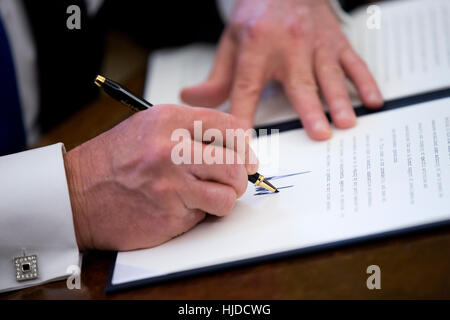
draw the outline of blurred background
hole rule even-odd
[[[32,146],[41,146],[56,142],[64,142],[68,150],[108,129],[129,116],[129,111],[111,99],[99,94],[98,88],[93,85],[93,80],[99,73],[126,85],[137,94],[142,94],[147,60],[152,51],[160,48],[181,46],[194,42],[217,43],[224,28],[223,19],[220,14],[217,0],[178,1],[105,0],[50,0],[42,1],[24,0],[37,48],[39,70],[40,98],[40,110],[38,122],[42,136]],[[81,8],[81,30],[70,30],[66,27],[67,7],[75,4]],[[358,5],[368,1],[352,0],[341,1],[347,11]],[[60,129],[62,122],[65,128]]]
[[[98,73],[103,74],[119,82],[129,85],[131,90],[141,95],[148,55],[155,49],[185,45],[192,42],[216,43],[224,27],[215,0],[181,1],[95,0],[91,1],[77,0],[52,0],[40,1],[24,0],[37,50],[40,92],[40,109],[38,120],[42,137],[32,146],[40,146],[59,141],[64,142],[69,149],[108,129],[128,116],[130,112],[105,96],[99,94],[99,89],[92,83]],[[66,11],[68,6],[76,4],[81,8],[81,30],[70,30],[65,26],[69,15]],[[64,128],[58,131],[63,122]],[[104,98],[104,103],[97,101]],[[82,131],[79,126],[84,126]]]

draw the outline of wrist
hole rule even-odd
[[[79,247],[80,252],[92,247],[89,226],[87,222],[87,213],[85,209],[86,208],[83,192],[83,185],[80,161],[80,148],[77,148],[64,155],[64,162],[66,174],[70,197],[75,233],[78,247]]]

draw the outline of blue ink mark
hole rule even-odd
[[[259,192],[263,192],[267,191],[269,193],[273,193],[271,192],[270,192],[267,190],[261,187],[256,187],[256,190],[254,191]],[[294,185],[289,185],[291,186],[286,186],[278,188],[276,189],[284,189],[294,187]]]
[[[257,193],[254,194],[254,196],[258,196],[263,195],[274,194],[271,192],[266,190],[266,189],[258,187],[256,190]],[[290,185],[290,186],[279,187],[277,188],[278,190],[291,188],[295,186],[294,185]]]
[[[300,175],[304,174],[311,173],[311,171],[303,171],[305,172],[301,172],[290,174],[279,176],[275,176],[266,178],[266,180],[270,181],[271,180],[277,180],[288,177]]]
[[[278,180],[289,177],[305,174],[311,173],[311,171],[303,171],[305,172],[301,172],[284,175],[278,176],[274,176],[266,178],[266,180],[271,181]],[[266,189],[260,187],[256,187],[254,196],[266,195],[271,194],[275,194],[271,192],[266,190]],[[277,187],[278,190],[286,189],[295,187],[293,186],[295,185],[291,185],[289,186],[285,186]]]

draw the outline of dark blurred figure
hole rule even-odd
[[[223,29],[223,23],[220,18],[215,1],[208,0],[194,1],[169,1],[109,0],[99,1],[100,6],[93,12],[88,13],[89,0],[47,0],[43,1],[19,0],[23,6],[31,32],[36,52],[37,75],[30,75],[38,79],[37,83],[39,95],[38,111],[33,128],[43,134],[65,119],[96,96],[99,92],[92,83],[100,68],[104,52],[105,37],[110,30],[117,30],[127,33],[143,46],[150,48],[181,45],[194,41],[217,42]],[[0,155],[22,151],[25,147],[28,128],[24,125],[25,134],[14,134],[17,138],[11,139],[11,128],[4,127],[5,135],[9,133],[8,138],[12,143],[4,150],[0,150]],[[66,9],[72,5],[77,5],[81,10],[81,30],[69,30],[65,24],[69,16]],[[10,122],[11,127],[18,125]]]
[[[36,51],[36,61],[35,74],[27,74],[31,77],[25,81],[32,82],[35,78],[39,99],[36,116],[20,128],[20,119],[24,114],[11,115],[6,112],[0,114],[0,138],[9,140],[10,144],[0,150],[0,155],[22,151],[26,146],[27,136],[33,130],[34,136],[47,132],[95,97],[99,90],[91,84],[99,71],[104,53],[105,38],[109,31],[116,30],[126,33],[144,47],[154,49],[170,46],[177,46],[197,41],[217,43],[224,28],[217,6],[217,1],[209,0],[185,1],[99,0],[47,0],[43,1],[27,0],[16,0],[26,13],[25,21],[31,31],[32,41]],[[69,30],[66,25],[68,17],[67,8],[73,4],[81,8],[81,30]],[[340,2],[346,10],[350,10],[363,2],[356,0],[345,0]],[[18,81],[16,89],[6,78],[2,80],[2,90],[17,90],[23,85]],[[100,5],[92,12],[88,12],[88,6],[94,2]],[[22,114],[30,111],[23,105],[27,99],[20,99],[22,103]],[[15,122],[6,119],[16,118]]]

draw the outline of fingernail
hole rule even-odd
[[[353,110],[345,109],[344,110],[340,110],[334,117],[334,121],[336,125],[337,126],[343,128],[348,128],[353,127],[356,123],[356,117]]]
[[[244,167],[246,167],[247,172],[249,175],[254,174],[258,171],[258,169],[259,165],[257,164],[248,164]]]
[[[328,122],[324,120],[319,120],[315,122],[312,128],[313,131],[317,139],[325,139],[329,138],[331,134],[331,130]]]
[[[381,95],[377,92],[373,92],[369,94],[367,100],[368,98],[368,102],[375,105],[381,105],[383,103],[383,99]]]
[[[253,148],[249,148],[249,152],[248,156],[249,156],[248,162],[246,166],[247,170],[249,174],[253,174],[257,172],[258,170],[259,165],[259,161],[256,155],[252,149]]]

